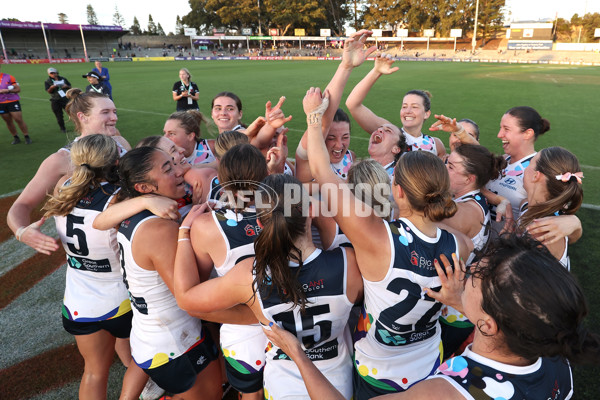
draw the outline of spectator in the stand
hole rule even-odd
[[[45,89],[50,95],[51,108],[56,117],[59,126],[62,133],[66,133],[66,129],[64,120],[63,111],[68,103],[68,99],[66,96],[66,91],[71,88],[71,83],[65,78],[59,75],[57,69],[53,68],[48,68],[47,71],[49,77],[45,82]]]
[[[16,129],[14,122],[16,122],[23,134],[27,144],[31,144],[32,142],[28,133],[28,128],[22,117],[22,113],[19,98],[20,86],[13,76],[0,72],[0,115],[5,122],[9,131],[13,137],[11,144],[17,144],[21,142]]]
[[[101,76],[95,72],[91,71],[86,74],[81,76],[86,78],[90,84],[86,88],[85,92],[94,92],[106,95],[112,100],[109,89],[104,83]]]
[[[95,61],[95,68],[91,70],[93,71],[91,72],[96,72],[102,79],[103,83],[108,87],[109,93],[109,95],[112,99],[112,86],[110,82],[110,77],[109,73],[108,68],[102,66],[102,63],[99,61]]]

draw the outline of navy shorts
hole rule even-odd
[[[203,339],[194,347],[180,356],[159,367],[144,370],[149,377],[157,384],[168,392],[175,394],[186,392],[194,385],[197,375],[218,357],[218,349],[208,331],[203,329]]]
[[[0,114],[15,112],[19,112],[23,110],[21,110],[20,102],[18,101],[13,101],[15,102],[0,103]]]
[[[396,393],[396,391],[388,391],[384,389],[378,388],[370,384],[359,374],[357,370],[356,365],[354,365],[353,372],[353,393],[354,391],[353,400],[360,400],[371,399],[371,398],[389,394]]]
[[[249,374],[240,372],[225,359],[225,364],[226,376],[231,386],[236,390],[242,393],[253,393],[258,391],[263,388],[264,368],[257,372]]]
[[[80,322],[69,320],[63,316],[62,318],[64,330],[73,335],[86,335],[94,333],[101,330],[106,330],[112,335],[118,338],[129,338],[132,324],[132,311],[130,311],[116,318],[101,321],[85,322]]]

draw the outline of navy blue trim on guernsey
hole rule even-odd
[[[229,243],[230,250],[249,244],[254,242],[261,230],[256,220],[256,213],[253,211],[250,212],[246,211],[237,212],[227,208],[223,208],[215,211],[216,218]],[[239,221],[228,218],[226,213],[234,213]],[[238,219],[240,215],[242,219]]]
[[[125,236],[125,237],[131,244],[131,239],[134,231],[141,221],[147,218],[155,215],[152,212],[145,210],[121,222],[119,226],[118,232]],[[130,300],[132,307],[136,308],[141,314],[147,315],[148,313],[147,301],[142,297],[135,297],[129,292]],[[121,243],[119,243],[119,249],[121,256],[121,263],[123,278],[126,287],[129,291],[129,285],[127,279],[127,272],[125,268],[125,263],[123,259],[123,251]]]
[[[343,294],[345,289],[344,284],[338,277],[343,276],[344,266],[344,258],[340,253],[343,251],[339,248],[328,251],[323,251],[313,260],[301,266],[297,279],[301,286],[303,287],[307,297],[332,296]],[[280,304],[284,301],[277,287],[272,290],[263,285],[260,292],[261,300],[264,310]],[[311,268],[311,264],[318,262],[322,265],[326,265],[328,268]],[[298,267],[291,267],[293,276],[297,273]]]
[[[508,400],[519,400],[523,399],[534,400],[558,400],[570,398],[573,392],[573,386],[571,370],[569,363],[559,357],[547,358],[540,358],[533,365],[522,367],[517,367],[496,362],[474,353],[468,348],[463,355],[448,360],[440,366],[435,376],[428,379],[445,379],[467,398],[480,399],[502,398]]]
[[[222,188],[220,184],[219,180],[217,176],[214,176],[210,183],[210,190],[208,198],[209,200],[213,200],[218,201],[221,194],[221,190]]]
[[[77,208],[92,210],[100,212],[104,211],[106,204],[108,200],[114,193],[119,187],[119,186],[110,183],[106,183],[95,189],[90,193],[80,199],[76,205]]]
[[[126,237],[128,241],[131,241],[131,238],[136,226],[144,219],[151,216],[154,216],[154,214],[147,210],[145,210],[121,222],[118,231]]]

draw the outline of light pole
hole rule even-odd
[[[257,0],[258,10],[258,14],[259,30],[258,35],[261,36],[262,36],[262,31],[260,13],[260,0]],[[262,51],[262,40],[259,40],[259,46]]]
[[[477,0],[476,4],[476,8],[474,24],[474,31],[472,41],[472,54],[474,54],[475,53],[476,41],[477,28],[478,18],[478,10],[479,0]]]

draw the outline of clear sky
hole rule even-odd
[[[600,12],[600,0],[506,0],[506,8],[510,10],[509,21],[536,20],[549,18],[553,20],[558,12],[558,17],[570,20],[572,16],[576,13],[582,16],[586,13]]]
[[[54,23],[58,23],[58,13],[66,13],[69,23],[80,24],[87,24],[86,4],[92,4],[98,18],[99,24],[106,25],[112,25],[116,4],[125,21],[125,28],[132,26],[134,16],[138,18],[141,27],[146,30],[149,14],[151,14],[155,23],[160,23],[166,33],[174,31],[177,15],[184,16],[191,11],[188,0],[127,0],[123,1],[107,0],[100,1],[84,0],[54,0],[50,1],[34,0],[18,0],[10,2],[9,6],[3,7],[0,18],[16,18],[22,21],[38,21]],[[506,0],[507,9],[510,10],[509,20],[537,20],[547,18],[554,19],[557,12],[559,17],[570,19],[575,12],[581,16],[586,12],[600,12],[600,0]]]
[[[174,32],[177,15],[181,17],[187,14],[191,11],[188,0],[148,0],[144,1],[136,0],[127,0],[123,1],[107,0],[98,1],[88,0],[53,0],[49,1],[35,0],[15,0],[3,7],[0,13],[0,18],[16,18],[22,21],[38,21],[52,23],[58,23],[58,13],[66,13],[68,23],[75,24],[87,24],[87,5],[91,4],[96,14],[99,25],[114,25],[113,18],[116,5],[125,22],[125,28],[129,28],[133,22],[133,18],[137,17],[142,29],[147,29],[148,16],[152,15],[153,20],[156,24],[160,23],[166,33]]]

